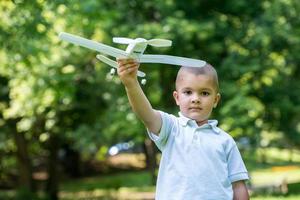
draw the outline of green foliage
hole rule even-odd
[[[102,148],[101,155],[105,154],[104,149],[113,144],[122,141],[134,140],[140,142],[145,138],[145,129],[130,110],[124,90],[118,78],[111,79],[106,75],[109,70],[105,64],[98,62],[95,58],[96,53],[59,40],[58,33],[64,31],[113,45],[111,38],[115,36],[152,38],[165,38],[173,40],[173,47],[164,49],[147,48],[147,53],[166,54],[204,59],[215,66],[219,74],[222,100],[214,115],[220,121],[221,127],[230,132],[235,138],[249,137],[253,145],[261,145],[264,135],[282,133],[285,145],[299,148],[300,134],[300,76],[299,68],[300,58],[300,20],[298,16],[300,9],[300,2],[295,0],[227,1],[221,3],[216,1],[183,1],[178,0],[158,1],[145,1],[131,0],[124,2],[119,0],[55,1],[46,1],[42,0],[30,1],[0,1],[0,13],[2,17],[0,24],[0,41],[2,45],[0,52],[0,111],[0,126],[1,130],[0,153],[15,152],[16,148],[11,131],[10,120],[17,120],[17,129],[29,142],[30,153],[38,157],[47,155],[47,141],[54,135],[58,136],[59,144],[67,143],[83,153],[87,159],[99,156],[99,149]],[[172,96],[177,67],[154,64],[140,66],[148,75],[148,84],[143,88],[155,108],[161,109],[174,113],[178,112]]]

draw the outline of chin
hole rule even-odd
[[[203,118],[203,117],[196,114],[191,114],[188,116],[191,120],[192,119],[196,121],[203,121],[207,119],[205,118]]]

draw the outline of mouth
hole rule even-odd
[[[201,111],[203,109],[199,107],[192,107],[188,109],[191,111]]]

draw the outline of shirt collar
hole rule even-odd
[[[180,112],[178,113],[179,115],[179,121],[182,126],[186,126],[189,125],[193,126],[195,126],[193,125],[198,126],[195,120],[189,118],[185,116]],[[214,132],[218,134],[220,133],[220,129],[217,127],[218,123],[218,121],[216,120],[208,120],[207,124],[204,124],[201,126],[200,127],[204,128],[208,126],[208,127],[212,129],[213,131]]]

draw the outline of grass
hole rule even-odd
[[[91,177],[74,180],[67,181],[62,184],[60,190],[61,191],[59,195],[62,200],[85,199],[124,199],[124,197],[128,197],[133,196],[129,199],[136,199],[140,195],[154,195],[153,193],[155,189],[151,184],[151,174],[145,171],[139,171],[135,172],[122,172],[115,174],[100,176]]]
[[[152,186],[151,185],[151,174],[145,171],[141,171],[137,172],[125,172],[116,174],[100,176],[91,177],[74,180],[70,180],[63,183],[61,186],[60,190],[65,191],[79,191],[84,190],[105,189],[118,189],[122,187],[142,187],[140,188]]]
[[[272,167],[265,169],[259,169],[251,172],[251,181],[252,185],[257,186],[269,185],[274,184],[279,184],[284,181],[291,183],[299,182],[300,180],[300,166],[294,165],[289,165],[285,167],[282,167],[282,170],[280,170],[280,167]]]
[[[298,200],[300,199],[300,195],[297,196],[297,195],[293,196],[278,196],[276,197],[272,196],[274,197],[270,196],[264,196],[256,197],[252,197],[251,200],[283,200],[281,199],[288,200]]]
[[[257,187],[268,185],[278,184],[285,180],[290,183],[289,186],[289,195],[285,196],[278,194],[273,196],[267,193],[261,194],[256,194],[252,195],[251,199],[256,200],[279,200],[283,199],[292,200],[300,199],[300,153],[295,150],[292,156],[294,162],[289,162],[292,153],[288,150],[281,150],[273,148],[263,149],[265,150],[258,149],[255,155],[260,156],[263,152],[266,156],[266,162],[262,164],[257,162],[260,158],[255,157],[253,153],[249,154],[246,158],[247,166],[250,172],[252,186]],[[131,195],[129,194],[151,193],[155,192],[155,187],[151,185],[151,176],[148,172],[140,171],[141,172],[125,173],[121,173],[113,175],[104,176],[87,178],[77,180],[63,183],[61,190],[62,197],[64,197],[63,194],[81,191],[90,191],[90,193],[101,195],[106,195],[112,198],[122,199],[122,197]],[[64,200],[75,199],[74,196],[69,196],[72,198],[61,198]],[[84,194],[88,196],[88,193]]]
[[[126,197],[129,199],[138,199],[137,196],[140,195],[154,195],[155,187],[151,185],[151,178],[149,173],[144,171],[129,173],[120,173],[116,175],[111,175],[105,176],[80,179],[71,182],[67,182],[62,185],[61,190],[60,196],[62,200],[81,199],[94,197],[98,197],[100,199],[105,196],[109,199],[124,199]],[[289,195],[285,196],[280,194],[271,195],[263,194],[257,195],[252,195],[251,199],[256,200],[279,200],[283,199],[290,200],[300,200],[300,183],[289,184]],[[265,174],[263,177],[270,181],[278,178],[272,175],[272,172]],[[113,185],[116,183],[120,183],[123,182],[122,187],[115,188],[117,187],[108,188],[108,186]],[[129,198],[130,195],[135,197]],[[272,171],[272,167],[268,170]],[[264,169],[266,173],[268,169]],[[81,194],[81,196],[85,198],[79,198]],[[121,178],[123,180],[120,182]]]
[[[283,181],[290,183],[300,182],[300,152],[296,150],[293,150],[291,155],[291,150],[287,149],[269,148],[265,149],[256,149],[256,153],[250,152],[245,152],[243,155],[248,170],[251,178],[251,185],[258,187],[266,185],[274,185],[279,184]],[[265,160],[262,162],[263,154]],[[260,160],[260,162],[256,161]]]
[[[61,183],[59,195],[61,200],[105,199],[109,200],[114,199],[153,199],[155,188],[151,183],[151,175],[146,171],[136,171],[134,172],[126,172],[97,176],[68,180]],[[290,151],[274,149],[270,148],[263,151],[266,156],[266,162],[262,164],[255,160],[261,160],[254,155],[260,155],[260,150],[255,154],[242,154],[245,158],[247,167],[251,173],[251,183],[254,187],[261,187],[267,185],[274,185],[278,184],[284,179],[289,182],[288,189],[289,192],[287,196],[280,194],[272,194],[269,192],[257,193],[253,193],[251,197],[252,200],[279,200],[283,199],[290,200],[300,200],[300,153],[295,151],[293,155],[293,162],[289,162],[291,156]],[[16,191],[8,191],[4,192],[0,191],[0,199],[14,199]]]
[[[116,175],[109,175],[101,177],[95,177],[79,179],[74,181],[70,181],[63,183],[59,195],[61,200],[66,200],[101,199],[111,200],[114,199],[123,200],[127,199],[128,200],[149,199],[153,199],[155,187],[144,183],[140,188],[139,182],[143,178],[149,179],[151,175],[146,172],[140,171],[141,172],[130,173],[120,173]],[[289,185],[290,189],[295,192],[287,196],[281,195],[264,195],[252,196],[250,200],[299,200],[300,198],[300,183]],[[116,182],[119,182],[119,179],[124,177],[124,182],[131,182],[127,187],[111,188],[106,188]],[[15,195],[12,190],[8,194],[0,194],[0,199],[9,199],[13,200]]]

